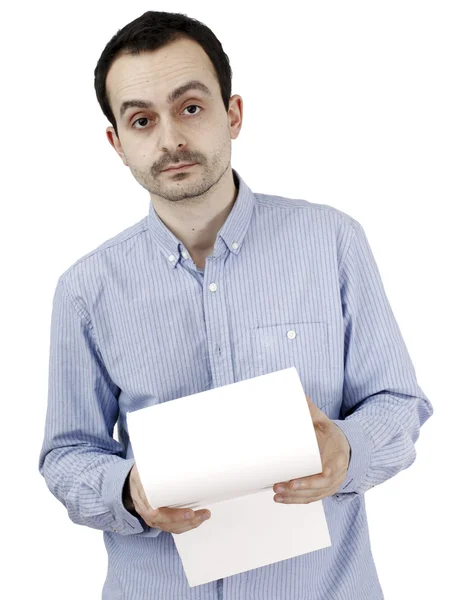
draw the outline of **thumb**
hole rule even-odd
[[[310,413],[313,420],[316,418],[320,418],[322,414],[323,415],[324,415],[323,411],[320,410],[316,404],[312,402],[312,401],[307,394],[306,398]]]

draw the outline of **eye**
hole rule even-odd
[[[143,121],[149,121],[149,119],[145,117],[140,117],[140,118],[136,120],[132,123],[132,127],[135,128],[135,123],[142,122],[143,125]],[[139,129],[143,129],[145,127],[139,127]]]
[[[201,107],[197,105],[188,105],[184,110],[188,109],[189,108],[200,108],[201,110]],[[200,114],[198,113],[190,113],[191,115],[196,114]]]
[[[143,129],[146,127],[146,123],[144,124],[144,121],[148,121],[151,120],[146,117],[141,117],[132,122],[132,127],[138,129]],[[188,105],[188,106],[183,109],[183,110],[187,110],[189,108],[198,108],[201,110],[203,109],[198,105]],[[145,125],[140,127],[135,127],[135,124],[141,122],[141,126],[142,125]],[[193,116],[195,116],[199,114],[199,112],[194,113],[193,112],[189,113]]]

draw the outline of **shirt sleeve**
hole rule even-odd
[[[148,527],[145,522],[127,511],[122,502],[123,487],[127,477],[134,464],[134,459],[126,459],[124,447],[112,437],[119,411],[118,402],[119,389],[110,378],[102,359],[88,313],[83,305],[75,299],[61,276],[54,295],[51,322],[48,401],[44,440],[39,459],[39,470],[52,494],[65,505],[71,520],[75,523],[123,535],[140,534],[155,537],[162,530]]]
[[[349,465],[345,480],[332,499],[338,502],[348,502],[354,497],[383,482],[410,466],[416,458],[415,445],[420,433],[420,428],[433,413],[433,407],[417,383],[415,371],[405,344],[385,292],[378,268],[362,226],[354,220],[354,230],[349,247],[340,269],[340,287],[344,324],[344,374],[343,397],[340,419],[333,421],[342,430],[350,443],[351,451]]]

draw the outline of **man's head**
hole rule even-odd
[[[200,22],[180,14],[149,11],[117,32],[104,49],[95,70],[95,88],[98,100],[105,115],[112,125],[106,132],[109,140],[138,182],[150,192],[169,200],[177,200],[201,195],[207,191],[230,169],[231,141],[240,134],[242,115],[242,98],[237,95],[230,97],[232,74],[228,58],[214,34]],[[198,163],[192,167],[179,171],[162,172],[168,167],[178,163]]]

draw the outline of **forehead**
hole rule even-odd
[[[120,54],[113,62],[107,74],[106,81],[106,91],[114,113],[118,116],[122,102],[135,98],[142,98],[150,101],[165,102],[169,92],[188,80],[197,80],[204,84],[211,92],[217,84],[214,68],[208,56],[200,45],[193,40],[181,39],[172,42],[156,50],[143,52],[137,55],[127,54]]]

